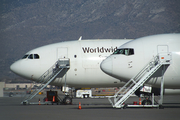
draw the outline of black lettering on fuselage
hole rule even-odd
[[[109,48],[101,47],[94,48],[88,47],[82,47],[83,53],[112,53],[117,50],[117,47],[116,47],[112,48],[114,47]]]

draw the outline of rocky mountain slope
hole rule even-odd
[[[8,2],[5,0],[1,0],[0,5],[1,10],[0,13],[0,71],[0,80],[4,80],[6,78],[16,78],[17,76],[10,72],[9,67],[13,62],[21,57],[28,51],[34,48],[44,45],[57,42],[69,40],[77,40],[81,35],[85,39],[118,38],[136,38],[140,37],[154,34],[169,33],[175,33],[180,32],[180,0],[150,0],[82,0],[31,0],[27,1],[21,0],[9,0]]]

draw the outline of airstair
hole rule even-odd
[[[163,54],[159,54],[152,59],[139,73],[128,81],[114,96],[110,97],[108,97],[108,99],[112,105],[112,106],[116,108],[120,108],[124,107],[124,104],[127,99],[141,86],[146,82],[150,79],[149,78],[153,76],[153,74],[161,68],[161,66],[165,65],[169,66],[171,61],[171,53],[167,53]],[[114,102],[113,100],[114,98]]]
[[[63,77],[69,69],[70,67],[70,60],[66,58],[62,58],[64,59],[60,59],[51,67],[41,76],[37,82],[42,84],[38,86],[29,96],[25,96],[25,99],[20,103],[23,104],[29,104],[29,101],[33,98],[40,92],[48,85],[54,80],[55,80],[56,77],[59,76]]]

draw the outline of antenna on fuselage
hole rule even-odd
[[[78,41],[81,41],[82,37],[81,35],[80,38],[79,37]]]

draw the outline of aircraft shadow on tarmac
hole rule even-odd
[[[164,108],[180,108],[180,103],[172,103],[174,104],[170,103],[164,103],[163,107],[164,105]]]
[[[106,104],[99,105],[95,104],[81,104],[81,108],[84,109],[115,109],[117,108],[113,108],[113,107]],[[180,103],[164,103],[163,105],[164,109],[169,108],[180,108]],[[142,109],[142,108],[145,109],[158,109],[156,107],[152,108],[148,107],[149,108],[145,107],[140,107],[140,108],[136,107],[128,107],[125,109]],[[72,109],[78,109],[78,107],[74,108]]]

